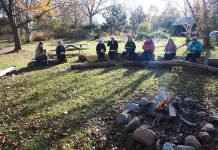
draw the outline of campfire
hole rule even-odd
[[[169,92],[164,91],[159,95],[153,98],[147,98],[142,96],[140,92],[134,94],[138,97],[139,101],[132,103],[123,104],[123,111],[116,116],[116,124],[123,125],[123,132],[130,134],[133,140],[138,143],[145,146],[150,146],[155,149],[158,147],[164,150],[171,150],[175,149],[182,150],[186,148],[192,150],[203,148],[205,143],[209,142],[212,136],[216,133],[216,129],[212,123],[211,119],[213,115],[210,111],[197,100],[195,100],[192,98],[188,98],[182,99],[176,96],[172,96]]]

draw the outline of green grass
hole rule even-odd
[[[95,145],[95,141],[90,139],[89,131],[98,127],[95,121],[89,121],[95,118],[102,118],[107,115],[106,110],[117,103],[118,101],[125,102],[136,100],[133,93],[136,91],[143,91],[149,95],[153,96],[159,94],[167,85],[171,93],[179,96],[183,98],[191,96],[200,100],[211,108],[214,112],[218,112],[217,108],[218,104],[217,100],[218,94],[218,78],[215,76],[204,74],[198,72],[186,70],[180,70],[172,71],[159,69],[151,70],[132,68],[113,67],[113,68],[71,71],[70,69],[70,63],[47,67],[36,70],[26,70],[20,74],[15,76],[9,76],[1,78],[0,83],[0,141],[3,140],[9,145],[4,145],[3,149],[80,149],[74,147],[76,143],[82,139],[86,141],[87,145],[80,146],[81,150],[83,148],[91,149]],[[15,64],[18,68],[25,68],[28,62],[34,55],[34,49],[37,43],[24,45],[24,51],[14,54],[15,53],[0,55],[1,69]],[[46,48],[50,51],[54,50],[57,40],[46,42]],[[95,54],[95,41],[89,41],[90,49],[84,53]],[[176,39],[177,46],[182,44],[184,39]],[[156,52],[156,55],[163,54],[161,46]],[[137,42],[137,47],[140,49],[142,42]],[[82,44],[87,41],[81,41]],[[123,48],[123,42],[120,47]],[[185,49],[181,50],[183,54]],[[75,60],[75,57],[69,61]]]

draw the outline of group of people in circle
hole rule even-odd
[[[140,54],[135,52],[136,48],[136,45],[132,37],[133,36],[128,36],[127,42],[126,42],[125,46],[125,50],[121,55],[125,57],[130,61],[138,61],[136,60],[145,61],[153,61],[154,57],[155,45],[151,37],[147,37],[142,47],[144,51]],[[186,61],[191,61],[196,62],[196,59],[200,57],[203,50],[202,44],[198,41],[197,37],[193,37],[188,47],[188,53],[186,57]],[[51,62],[46,53],[46,50],[43,42],[39,42],[39,43],[35,51],[36,66],[42,66],[49,65]],[[165,47],[164,61],[165,60],[171,60],[175,58],[176,56],[177,48],[172,38],[171,37]],[[114,60],[118,59],[118,51],[119,45],[114,36],[112,36],[107,44],[109,48],[109,56],[110,60],[114,61]],[[57,57],[61,64],[67,62],[66,54],[66,50],[64,46],[62,41],[58,41],[58,45],[56,48],[56,53]],[[105,61],[106,49],[106,47],[102,39],[98,39],[98,43],[96,47],[96,52],[98,57],[98,61]]]
[[[151,37],[146,37],[145,41],[142,47],[143,51],[144,50],[142,54],[137,53],[135,52],[136,48],[136,45],[132,37],[133,36],[128,36],[127,42],[126,42],[125,46],[125,50],[121,55],[121,56],[125,56],[129,61],[154,61],[154,57],[155,45]],[[198,41],[197,37],[193,37],[188,47],[188,53],[186,57],[186,61],[191,61],[196,62],[196,59],[200,57],[203,50],[202,44]],[[176,57],[177,47],[174,42],[172,38],[170,38],[167,43],[164,50],[165,50],[164,59],[165,60],[171,60],[175,58]],[[116,41],[114,36],[113,35],[107,45],[109,48],[109,56],[110,60],[116,60],[118,56],[118,42]],[[96,52],[98,56],[98,61],[105,61],[106,49],[106,47],[102,39],[98,39],[98,43],[96,47]]]
[[[50,65],[52,63],[50,59],[49,60],[48,56],[46,52],[46,47],[45,49],[44,44],[43,42],[39,42],[39,43],[35,51],[35,56],[36,62],[35,66],[39,67],[42,66]],[[66,54],[66,50],[63,44],[63,41],[59,41],[58,44],[57,48],[56,46],[56,51],[57,59],[58,59],[60,63],[66,63],[67,61]]]

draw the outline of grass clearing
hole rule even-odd
[[[89,131],[96,128],[95,121],[91,123],[89,121],[95,118],[100,118],[106,115],[106,110],[112,106],[118,101],[125,102],[136,100],[133,94],[136,91],[144,91],[149,95],[156,95],[160,93],[167,84],[170,92],[183,98],[191,96],[202,101],[204,104],[209,106],[214,112],[218,112],[217,108],[218,104],[217,100],[218,94],[218,77],[204,74],[190,70],[185,70],[177,69],[173,71],[160,69],[150,70],[143,70],[136,68],[125,68],[117,67],[101,69],[82,70],[74,71],[69,70],[70,63],[47,67],[36,70],[29,70],[18,75],[2,77],[0,81],[0,142],[4,139],[5,144],[0,145],[2,149],[50,149],[92,149],[96,142],[90,139]],[[16,65],[18,69],[25,68],[28,62],[34,55],[34,50],[37,43],[23,45],[25,50],[18,53],[2,54],[9,51],[9,48],[0,50],[0,69],[13,65]],[[45,42],[48,50],[52,52],[56,45],[57,40]],[[95,42],[91,40],[89,49],[84,53],[95,54]],[[82,139],[89,143],[78,148],[75,148],[75,143]],[[161,46],[156,52],[156,56],[163,53]],[[176,39],[178,45],[182,44],[184,39]],[[180,49],[179,55],[184,53],[184,49]],[[217,54],[216,51],[211,51],[213,56]],[[137,42],[137,48],[143,44]],[[124,47],[122,43],[120,47]],[[73,58],[70,61],[77,59]],[[85,41],[81,41],[83,44]]]

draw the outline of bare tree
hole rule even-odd
[[[103,11],[105,8],[104,9],[103,4],[105,4],[107,0],[76,0],[78,4],[78,5],[83,12],[89,19],[89,24],[92,25],[93,23],[93,16],[94,16],[99,13]]]
[[[208,7],[209,3],[210,0],[200,0],[202,1],[198,0],[197,1],[197,3],[193,3],[193,4],[188,0],[186,0],[187,3],[192,15],[196,21],[201,34],[203,37],[203,43],[204,47],[209,48],[210,48],[209,30],[209,24],[208,20],[209,16],[209,11]]]

